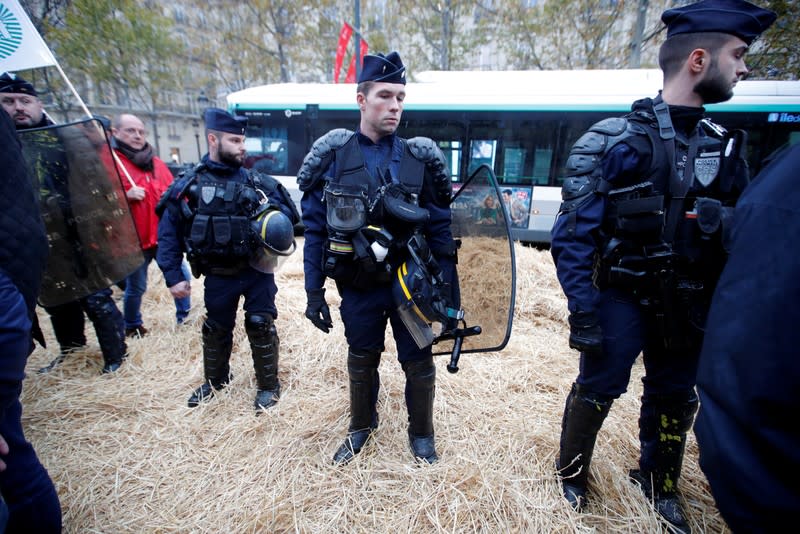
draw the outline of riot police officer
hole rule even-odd
[[[694,388],[705,316],[713,289],[725,259],[725,245],[735,202],[748,180],[743,156],[745,132],[728,132],[704,118],[704,105],[730,99],[735,84],[747,71],[743,57],[752,41],[774,21],[776,14],[741,0],[706,0],[663,12],[662,20],[667,26],[667,38],[660,49],[659,63],[664,74],[664,88],[657,97],[635,101],[630,114],[596,123],[572,148],[562,192],[563,202],[552,231],[552,252],[559,280],[568,301],[571,347],[581,351],[579,374],[566,400],[557,466],[566,498],[577,510],[586,498],[588,470],[598,432],[614,400],[626,391],[633,363],[641,351],[646,374],[639,421],[640,451],[639,469],[630,473],[671,529],[687,533],[690,529],[676,493],[687,434],[699,403]]]
[[[405,395],[409,419],[408,434],[413,456],[431,464],[438,459],[434,443],[433,411],[435,371],[430,344],[416,342],[394,305],[391,284],[395,270],[406,259],[409,240],[413,235],[415,243],[425,242],[450,284],[454,284],[456,248],[450,229],[450,180],[441,151],[429,138],[402,139],[395,133],[400,121],[405,95],[406,71],[398,52],[365,56],[358,82],[356,98],[360,111],[360,126],[355,132],[335,129],[316,141],[299,171],[298,182],[303,195],[301,207],[305,229],[304,266],[307,301],[306,317],[321,331],[328,333],[332,325],[323,287],[326,277],[333,278],[342,300],[340,309],[348,345],[348,367],[350,399],[350,426],[345,440],[334,454],[333,463],[346,464],[363,448],[378,425],[377,400],[379,385],[378,367],[384,343],[387,320],[391,323],[399,360],[406,376]]]
[[[38,371],[47,372],[62,362],[66,355],[86,345],[84,330],[84,312],[92,321],[104,360],[103,373],[112,373],[118,370],[127,354],[127,347],[125,342],[123,317],[112,297],[112,290],[108,287],[74,301],[44,307],[50,316],[54,333],[60,346],[60,353],[50,364]],[[44,218],[50,235],[65,233],[64,240],[69,243],[73,270],[86,272],[87,268],[83,246],[70,197],[69,174],[69,163],[61,138],[65,133],[46,132],[42,134],[42,141],[29,149],[38,151],[36,167],[39,172],[36,178],[40,184],[42,210],[54,209],[57,213],[56,220],[63,223],[63,229],[55,223],[50,222],[51,217]],[[46,115],[38,93],[31,84],[15,74],[3,73],[0,77],[0,99],[5,110],[14,121],[17,131],[47,127],[53,124]],[[53,275],[57,280],[60,273],[53,271]],[[53,253],[51,260],[57,256]]]
[[[274,274],[252,267],[259,243],[252,226],[264,220],[264,213],[277,214],[271,220],[279,223],[281,238],[292,240],[292,225],[300,220],[288,193],[282,185],[272,177],[244,169],[246,117],[233,116],[221,109],[209,108],[204,115],[209,152],[196,167],[177,179],[163,197],[158,209],[161,215],[158,231],[159,246],[156,258],[173,298],[189,297],[190,287],[180,270],[184,251],[196,277],[204,274],[204,296],[207,316],[202,327],[204,382],[189,397],[188,406],[193,407],[210,398],[229,383],[233,331],[239,299],[244,295],[245,329],[251,347],[258,391],[254,403],[257,413],[276,404],[280,395],[280,384],[278,379],[279,339],[274,322],[278,313],[274,302],[277,291]]]

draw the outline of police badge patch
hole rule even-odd
[[[201,189],[201,197],[202,201],[206,204],[210,204],[213,200],[215,196],[216,190],[216,186],[203,186]]]
[[[694,173],[697,180],[705,187],[709,186],[711,184],[718,174],[720,166],[720,151],[715,151],[713,152],[706,152],[698,155],[694,161]]]

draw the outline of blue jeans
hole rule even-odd
[[[135,328],[142,325],[141,306],[142,297],[147,288],[147,275],[149,266],[156,254],[156,247],[141,251],[145,259],[143,264],[126,278],[124,298],[124,320],[126,329]],[[175,299],[176,315],[177,323],[182,323],[188,315],[191,305],[190,296],[185,298]],[[185,280],[191,281],[191,274],[187,263],[185,260],[182,264],[182,270]]]

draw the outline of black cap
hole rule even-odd
[[[774,22],[778,15],[772,11],[761,8],[749,2],[742,0],[704,0],[692,4],[664,11],[661,18],[667,26],[667,38],[680,34],[704,32],[717,32],[731,34],[740,38],[748,45]]]
[[[243,116],[233,116],[224,110],[219,108],[207,108],[204,113],[204,120],[206,128],[223,132],[241,135],[245,135],[247,123],[247,118]]]
[[[365,55],[363,59],[363,65],[358,79],[358,83],[369,81],[378,82],[402,84],[406,84],[406,70],[399,55],[396,51],[384,56],[383,54],[371,55]]]
[[[15,93],[26,94],[38,97],[38,94],[33,85],[28,82],[14,73],[4,72],[0,77],[0,93]]]

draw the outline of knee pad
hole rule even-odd
[[[407,379],[416,383],[434,383],[436,371],[432,356],[423,359],[406,361],[401,364],[402,368],[406,375]]]
[[[272,333],[277,333],[274,324],[274,319],[270,314],[250,313],[245,313],[245,328],[247,332],[256,331],[269,331]]]

